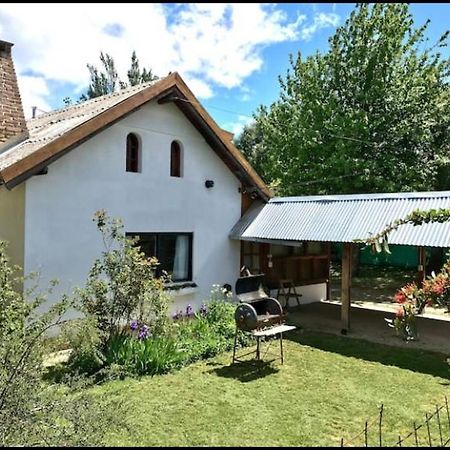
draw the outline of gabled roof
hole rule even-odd
[[[160,103],[174,102],[203,136],[208,143],[242,183],[247,190],[253,190],[265,201],[272,196],[271,192],[243,155],[231,142],[231,134],[220,128],[198,101],[179,75],[175,72],[158,81],[139,85],[39,116],[26,122],[30,133],[28,138],[10,147],[0,147],[0,182],[11,188],[37,173],[54,161],[83,142],[134,111],[149,101],[156,100]]]
[[[342,242],[352,243],[356,240],[364,240],[381,231],[394,220],[403,218],[416,209],[424,210],[450,208],[450,191],[436,191],[432,192],[419,192],[375,194],[306,196],[279,198],[273,198],[267,204],[253,205],[231,230],[230,237],[235,239],[290,244],[303,241]],[[394,244],[419,246],[450,247],[450,222],[443,223],[429,223],[418,226],[403,225],[388,235],[389,243]]]

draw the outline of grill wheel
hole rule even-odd
[[[235,315],[235,320],[238,328],[244,331],[250,331],[256,329],[258,325],[258,318],[257,313],[254,307],[247,303],[243,303],[236,308]]]

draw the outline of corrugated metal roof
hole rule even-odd
[[[372,234],[378,233],[394,220],[404,217],[415,209],[426,210],[444,208],[450,208],[450,191],[428,192],[408,193],[313,196],[277,198],[272,199],[267,204],[253,208],[233,227],[229,237],[236,239],[259,241],[297,241],[352,242],[358,239],[366,239]],[[450,222],[448,223],[430,223],[419,226],[403,225],[389,235],[390,244],[443,247],[450,247]]]
[[[0,171],[29,155],[44,145],[56,139],[76,127],[115,105],[116,105],[142,90],[155,83],[155,81],[138,85],[80,103],[48,113],[39,116],[33,119],[27,120],[27,125],[29,132],[29,138],[0,153]]]

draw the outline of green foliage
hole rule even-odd
[[[232,348],[235,330],[234,314],[235,306],[227,301],[231,293],[216,284],[211,292],[211,301],[195,315],[190,305],[187,309],[185,318],[180,319],[184,312],[177,313],[175,323],[169,323],[168,310],[169,298],[165,290],[166,277],[155,277],[155,271],[158,261],[154,258],[147,258],[136,244],[136,240],[124,235],[122,221],[109,218],[103,210],[95,214],[94,220],[101,234],[105,247],[101,257],[94,262],[85,287],[76,291],[80,308],[86,319],[74,322],[64,329],[72,349],[67,368],[72,373],[94,375],[99,379],[130,375],[154,375],[168,372],[198,359],[208,357]],[[239,343],[244,346],[249,340],[239,332]]]
[[[133,51],[131,59],[131,67],[127,73],[128,81],[130,86],[134,86],[142,83],[154,81],[158,80],[159,77],[153,74],[152,69],[147,70],[145,67],[141,72],[139,65],[139,61],[136,55],[136,51]]]
[[[236,330],[234,317],[235,305],[222,299],[214,299],[207,303],[208,312],[204,314],[197,313],[193,319],[184,320],[180,321],[176,324],[175,331],[176,340],[184,351],[186,355],[186,362],[192,362],[197,360],[211,357],[233,348],[235,332]],[[245,346],[250,343],[250,338],[239,330],[238,335],[238,345]]]
[[[364,243],[371,246],[373,251],[379,253],[384,251],[389,253],[388,238],[389,234],[403,225],[410,224],[414,226],[419,226],[426,223],[443,223],[450,220],[450,208],[440,208],[438,209],[422,210],[418,209],[414,210],[404,218],[397,219],[387,225],[384,229],[377,233],[369,236],[366,240],[355,240],[355,242]]]
[[[284,79],[280,78],[281,92],[279,99],[268,108],[262,106],[255,115],[257,134],[256,145],[253,150],[258,167],[266,180],[279,184],[279,194],[284,195],[431,190],[443,184],[443,174],[448,164],[450,109],[448,81],[450,60],[442,57],[438,49],[447,45],[448,31],[433,45],[428,45],[425,35],[429,22],[416,29],[407,4],[381,4],[358,4],[348,19],[329,40],[329,52],[303,58],[300,53],[295,60],[291,55],[291,67]]]
[[[89,273],[87,282],[85,287],[77,291],[80,301],[80,308],[88,318],[94,321],[99,331],[101,342],[106,343],[125,324],[133,320],[138,320],[142,322],[151,322],[152,328],[156,334],[163,334],[168,322],[168,310],[169,298],[164,288],[165,277],[155,277],[155,270],[158,264],[156,258],[147,258],[136,244],[136,240],[125,236],[122,223],[116,219],[110,219],[104,211],[98,211],[95,216],[94,220],[102,236],[105,247],[101,257],[95,261]]]
[[[101,334],[98,329],[95,317],[90,316],[79,320],[74,320],[69,322],[62,327],[62,333],[71,351],[68,362],[67,372],[76,375],[84,374],[88,376],[96,374],[104,365],[104,357],[101,350],[102,344]]]
[[[115,92],[119,89],[123,89],[129,86],[134,86],[143,83],[157,80],[158,76],[153,73],[151,69],[140,69],[139,61],[134,50],[131,57],[131,63],[130,68],[127,73],[128,80],[128,84],[120,80],[117,71],[113,57],[106,53],[100,52],[100,59],[102,68],[100,69],[93,65],[87,64],[90,75],[90,83],[86,93],[80,97],[80,101],[84,101],[90,99]],[[70,104],[70,99],[64,98],[66,105]]]
[[[176,320],[172,328],[166,334],[154,334],[151,329],[149,335],[142,338],[138,330],[132,331],[129,326],[113,333],[103,348],[101,358],[103,362],[101,376],[106,375],[112,377],[114,372],[122,378],[126,375],[155,375],[170,372],[197,360],[211,357],[224,351],[228,351],[233,348],[235,329],[234,314],[235,306],[223,300],[214,299],[207,303],[208,312],[198,313],[192,316]],[[250,337],[238,332],[238,343],[242,346],[249,345]],[[84,363],[89,368],[89,364]]]
[[[63,391],[44,382],[43,377],[45,371],[43,359],[47,351],[46,344],[46,332],[63,324],[63,316],[72,304],[67,298],[53,305],[45,313],[41,310],[46,299],[45,295],[34,295],[34,289],[26,290],[24,295],[13,288],[22,281],[14,276],[15,269],[9,265],[5,243],[0,242],[0,423],[0,446],[79,445],[101,445],[104,435],[98,427],[102,425],[110,426],[110,417],[119,418],[117,413],[113,416],[107,411],[100,411],[90,395],[75,393],[71,387]]]
[[[122,367],[122,373],[141,375],[153,375],[166,373],[183,365],[185,361],[185,355],[173,338],[168,336],[156,336],[146,339],[140,340],[133,336],[127,330],[123,330],[114,334],[106,344],[104,352],[104,359],[107,368],[116,365]]]
[[[93,339],[81,339],[82,345],[73,340],[75,349],[70,357],[68,367],[69,371],[80,373],[95,374],[98,381],[117,377],[122,378],[128,375],[134,376],[163,374],[177,369],[199,359],[207,358],[228,350],[232,349],[234,343],[235,329],[234,312],[236,306],[228,302],[222,292],[220,299],[216,288],[212,293],[213,298],[204,307],[201,312],[181,318],[177,318],[171,327],[166,327],[165,331],[161,332],[135,320],[127,326],[116,328],[101,345]],[[238,336],[238,345],[243,346],[250,344],[250,337],[239,331]],[[84,336],[90,336],[89,326],[85,326],[84,333],[75,333],[77,339]]]
[[[269,155],[264,144],[262,125],[260,121],[255,121],[248,125],[245,125],[241,134],[235,138],[234,142],[236,146],[244,155],[259,175],[261,175],[266,183],[273,181],[270,177],[270,172],[267,171],[270,164]]]

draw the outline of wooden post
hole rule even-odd
[[[418,249],[418,283],[421,287],[421,283],[425,280],[425,250],[423,246],[419,246]]]
[[[350,310],[351,296],[350,296],[352,260],[352,243],[344,243],[342,258],[341,279],[342,277],[341,286],[341,327],[342,325],[341,333],[345,335],[350,328]]]
[[[327,244],[327,248],[328,262],[327,260],[328,266],[328,275],[326,287],[326,300],[331,300],[331,244],[329,241]]]

